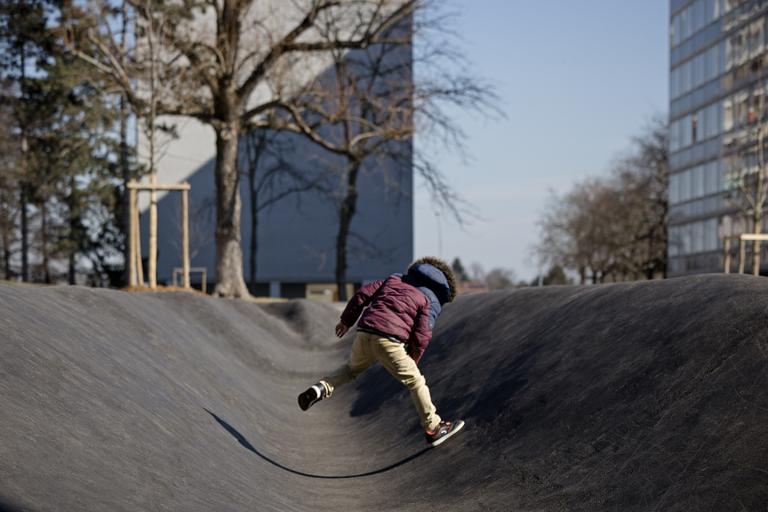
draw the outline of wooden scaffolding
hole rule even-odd
[[[142,184],[132,181],[127,184],[129,192],[129,206],[130,226],[128,243],[129,263],[129,286],[136,287],[144,286],[144,274],[141,253],[141,243],[139,221],[138,192],[178,191],[182,193],[182,215],[181,222],[182,244],[182,264],[181,271],[183,288],[190,288],[189,224],[189,191],[191,187],[187,182],[179,184]],[[156,261],[157,255],[157,240],[155,236],[150,238],[150,254],[148,283],[150,289],[157,289]],[[157,215],[151,215],[151,222],[155,224],[150,227],[150,233],[157,233]],[[157,207],[153,203],[152,207]]]

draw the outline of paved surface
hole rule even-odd
[[[337,343],[330,337],[338,312],[332,306],[301,301],[261,305],[181,294],[138,294],[64,287],[46,288],[0,285],[0,511],[43,510],[148,511],[430,511],[434,510],[609,511],[767,510],[768,484],[768,281],[751,277],[705,276],[660,282],[592,287],[552,287],[463,297],[446,309],[422,365],[441,415],[467,419],[467,431],[438,449],[426,451],[408,395],[378,368],[305,414],[295,404],[296,393],[344,360],[350,339]]]

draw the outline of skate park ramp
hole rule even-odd
[[[296,407],[295,395],[345,359],[352,336],[337,343],[331,335],[339,310],[331,305],[300,301],[264,305],[185,294],[138,294],[71,287],[0,286],[0,511],[90,510],[271,511],[574,511],[615,511],[766,510],[768,489],[768,281],[757,277],[712,275],[633,284],[522,289],[461,297],[445,309],[421,366],[441,415],[466,419],[466,430],[437,449],[426,449],[408,394],[377,366],[306,413]]]

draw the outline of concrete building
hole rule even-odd
[[[744,148],[756,140],[754,135],[764,94],[763,83],[768,73],[768,59],[766,55],[766,24],[768,20],[768,0],[670,0],[670,149],[669,220],[669,272],[671,276],[722,270],[722,236],[734,234],[751,228],[742,223],[734,202],[734,177],[755,170],[755,156]]]
[[[241,233],[245,279],[253,294],[280,297],[311,297],[330,300],[336,295],[335,278],[335,239],[338,226],[336,205],[328,196],[338,192],[338,174],[342,161],[300,136],[287,134],[269,134],[268,150],[259,161],[259,167],[253,184],[248,177],[247,145],[242,139],[240,144],[241,180]],[[404,270],[413,259],[413,192],[412,139],[392,143],[391,151],[399,157],[370,159],[364,165],[359,177],[357,212],[352,222],[348,254],[348,281],[355,285]],[[161,142],[162,156],[158,165],[158,183],[189,181],[191,185],[190,205],[191,267],[205,270],[209,289],[215,281],[215,206],[214,177],[215,155],[214,132],[210,127],[191,119],[173,119],[179,137]],[[162,196],[158,204],[159,216],[158,283],[170,283],[175,269],[181,266],[179,225],[180,199],[171,194]],[[262,176],[278,167],[291,170],[312,181],[314,177],[325,176],[324,191],[308,190],[287,195],[278,201],[267,205],[271,199],[296,186],[286,174],[252,194]],[[391,58],[407,63],[405,80],[411,81],[412,60],[410,47],[404,46]],[[321,82],[334,83],[332,66],[317,66],[315,61],[310,72],[322,78]],[[147,199],[142,202],[142,238],[146,257]],[[251,208],[254,200],[261,206],[257,218],[257,229],[252,221]],[[255,274],[251,274],[252,242],[255,232]],[[192,278],[193,287],[199,285],[202,273],[194,272]]]

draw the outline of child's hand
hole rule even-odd
[[[345,335],[349,328],[345,325],[343,323],[339,322],[335,328],[336,335],[340,338],[344,336]]]

